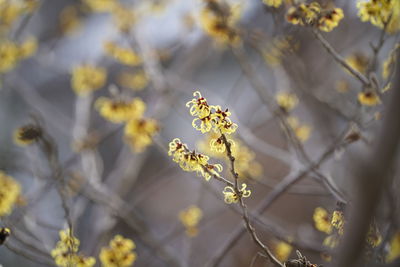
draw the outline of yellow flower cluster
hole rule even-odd
[[[360,1],[357,3],[358,11],[358,15],[363,22],[368,21],[374,25],[380,28],[384,28],[387,23],[386,30],[390,33],[394,33],[400,29],[400,2],[397,0],[370,0],[368,1]]]
[[[262,49],[262,55],[265,62],[274,67],[275,66],[280,65],[285,54],[292,51],[297,48],[297,45],[293,45],[291,42],[292,38],[290,36],[286,37],[278,37],[273,39],[272,42],[267,43]]]
[[[8,32],[11,28],[14,22],[16,22],[21,16],[21,15],[30,13],[35,10],[38,4],[38,0],[31,0],[11,1],[8,0],[4,1],[0,1],[0,33],[4,33]]]
[[[26,146],[34,143],[38,141],[42,136],[42,132],[41,128],[36,125],[32,124],[28,124],[28,125],[23,126],[15,130],[13,138],[14,138],[14,143],[15,143],[20,146]]]
[[[66,6],[61,12],[59,18],[59,25],[60,31],[64,34],[70,34],[74,32],[79,28],[81,27],[81,22],[79,16],[79,11],[77,7],[73,6]]]
[[[131,240],[123,237],[120,235],[116,235],[110,242],[108,247],[102,247],[99,257],[103,267],[127,267],[132,266],[135,261],[137,257],[136,253],[133,251],[136,247],[135,243]]]
[[[37,48],[37,41],[33,38],[28,38],[24,43],[18,44],[8,40],[0,40],[0,74],[5,73],[11,70],[22,60],[31,56],[36,52]]]
[[[189,151],[187,145],[181,142],[179,138],[174,138],[169,144],[169,150],[168,155],[172,157],[174,162],[178,163],[184,171],[192,172],[196,172],[199,176],[203,176],[207,181],[214,175],[220,176],[218,175],[223,169],[220,164],[208,164],[209,157],[205,155],[198,153],[194,151]]]
[[[286,112],[288,112],[295,108],[296,107],[298,103],[298,99],[296,95],[292,93],[284,92],[279,92],[276,96],[275,98],[277,103],[280,108]]]
[[[226,203],[229,204],[238,202],[240,198],[246,198],[250,196],[251,195],[251,191],[247,189],[246,190],[247,186],[245,183],[242,183],[241,187],[239,190],[239,192],[236,192],[234,188],[231,186],[226,186],[223,191],[225,204]]]
[[[79,249],[80,242],[77,238],[73,236],[73,234],[70,229],[68,229],[59,231],[60,241],[57,242],[55,248],[51,252],[52,257],[53,257],[57,266],[66,267],[74,266],[75,267],[93,267],[96,261],[94,257],[85,257],[81,255],[77,254]]]
[[[135,14],[135,10],[132,9],[128,7],[124,6],[120,4],[114,8],[112,12],[114,23],[119,30],[121,32],[125,33],[129,33],[132,27],[133,27],[137,20],[137,15]]]
[[[107,75],[106,68],[96,67],[92,65],[81,65],[73,68],[72,72],[71,85],[76,94],[80,96],[83,96],[88,94],[103,87],[106,81]]]
[[[236,138],[232,138],[227,140],[231,143],[231,149],[232,155],[235,159],[235,168],[240,177],[246,177],[259,178],[263,171],[260,163],[256,161],[256,157],[255,153],[238,139]],[[226,162],[226,164],[229,164],[229,158],[226,157],[225,153],[225,146],[223,142],[219,136],[215,133],[209,133],[204,139],[200,140],[197,144],[197,148],[203,153],[212,157],[217,158]]]
[[[144,113],[146,109],[146,104],[139,98],[134,98],[130,100],[118,99],[112,99],[104,97],[100,97],[100,98],[96,100],[95,105],[101,115],[106,119],[112,122],[117,123],[126,122],[132,119],[137,119],[141,117]]]
[[[179,214],[179,219],[186,229],[186,233],[189,237],[193,237],[198,235],[198,230],[197,226],[203,215],[201,209],[196,206],[192,205],[187,208],[188,209],[182,210]]]
[[[279,8],[277,7],[281,6],[283,1],[281,0],[262,0],[265,5],[274,7],[275,8]]]
[[[205,0],[206,4],[201,11],[199,21],[202,28],[208,35],[212,37],[221,44],[228,44],[238,45],[240,42],[240,38],[237,31],[235,27],[237,23],[240,16],[240,11],[241,11],[239,6],[232,6],[222,0]]]
[[[357,53],[352,54],[346,58],[346,62],[354,69],[360,72],[361,73],[365,74],[368,68],[370,60],[364,53],[360,52],[355,52]]]
[[[299,5],[290,7],[287,13],[286,17],[289,22],[296,25],[309,26],[314,26],[320,30],[327,32],[332,31],[339,23],[344,17],[343,10],[339,8],[332,8],[322,9],[318,2],[313,2],[309,4],[302,3]]]
[[[398,233],[395,233],[390,242],[390,248],[388,253],[386,256],[386,262],[391,263],[389,262],[393,262],[395,260],[400,257],[400,232],[396,232]]]
[[[227,108],[224,112],[219,105],[216,106],[208,105],[207,100],[201,96],[200,92],[196,91],[193,95],[197,97],[186,103],[186,107],[190,107],[190,114],[196,118],[192,122],[192,126],[203,133],[209,132],[213,129],[215,133],[226,134],[231,134],[235,132],[237,128],[237,124],[232,122],[229,117],[231,114]]]
[[[358,95],[358,100],[360,103],[361,104],[367,106],[375,106],[379,104],[380,103],[380,99],[378,95],[374,92],[370,91],[366,91],[364,92],[360,92]]]
[[[21,192],[21,187],[19,183],[12,177],[5,174],[4,172],[0,171],[0,217],[2,217],[10,214]]]
[[[128,72],[121,72],[117,79],[119,85],[125,88],[128,88],[137,91],[143,90],[149,83],[149,78],[143,69],[134,73]]]
[[[308,140],[311,134],[311,127],[307,125],[301,125],[297,117],[291,116],[287,118],[287,122],[288,124],[292,129],[299,141],[304,142]]]
[[[159,131],[159,126],[156,120],[143,117],[143,115],[146,109],[146,104],[139,98],[133,98],[132,100],[116,99],[101,97],[96,101],[95,106],[103,117],[108,120],[115,123],[125,123],[124,134],[124,140],[129,144],[133,151],[137,152],[141,152],[152,143],[152,137]]]
[[[293,247],[289,244],[285,242],[281,241],[275,244],[274,249],[275,255],[279,261],[280,260],[281,262],[285,262],[289,257],[293,249]]]
[[[105,42],[104,47],[106,54],[118,61],[119,63],[130,66],[136,66],[140,64],[141,64],[142,60],[140,56],[134,51],[130,49],[119,46],[116,43],[112,42]]]
[[[118,4],[118,1],[116,0],[82,0],[82,1],[91,11],[96,12],[109,12],[113,10]]]
[[[339,244],[340,238],[344,233],[345,224],[345,220],[344,215],[342,211],[336,210],[331,214],[328,211],[321,207],[317,207],[314,211],[313,218],[316,229],[329,235],[323,240],[323,245],[331,248],[335,248]],[[366,244],[370,247],[376,247],[382,242],[382,238],[377,227],[373,224],[371,224],[366,239]]]

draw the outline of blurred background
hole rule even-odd
[[[144,1],[80,0],[59,1],[35,0],[4,1],[0,3],[0,43],[13,42],[22,46],[30,40],[36,40],[37,47],[29,56],[16,60],[11,68],[0,71],[0,169],[20,183],[22,192],[11,214],[1,217],[0,226],[9,227],[12,233],[5,246],[0,246],[0,262],[4,267],[21,266],[55,266],[50,253],[59,239],[58,232],[68,226],[54,175],[39,145],[17,146],[13,140],[14,131],[25,124],[37,123],[52,140],[65,181],[65,193],[75,234],[81,241],[79,252],[98,258],[96,266],[100,266],[99,251],[118,233],[136,243],[137,258],[133,266],[274,266],[257,254],[259,250],[243,227],[241,211],[237,205],[224,203],[224,184],[212,178],[209,182],[192,172],[184,172],[168,155],[168,143],[177,137],[190,147],[211,156],[210,162],[223,164],[222,175],[232,181],[225,156],[207,154],[207,136],[191,127],[193,118],[185,104],[193,98],[193,92],[200,91],[210,104],[228,108],[238,128],[233,137],[240,146],[235,155],[241,178],[253,192],[246,202],[254,225],[261,240],[277,253],[281,241],[292,246],[282,258],[297,258],[295,250],[299,249],[313,263],[324,264],[328,249],[321,245],[327,234],[317,230],[313,218],[315,209],[320,206],[331,212],[352,199],[352,164],[359,156],[369,152],[386,102],[386,94],[379,94],[380,104],[366,106],[358,100],[364,86],[339,64],[325,49],[310,28],[291,24],[285,18],[287,10],[303,1],[283,1],[277,8],[260,0],[216,2],[231,12],[229,25],[234,31],[235,39],[210,32],[205,9],[210,7],[212,0],[148,0]],[[344,17],[333,31],[321,34],[351,66],[366,75],[372,60],[376,61],[369,70],[382,87],[390,80],[382,76],[383,65],[398,40],[398,34],[387,34],[376,58],[371,46],[380,40],[382,30],[367,22],[360,22],[356,1],[318,1],[323,8],[337,7],[343,9]],[[151,144],[138,151],[127,142],[122,123],[113,123],[102,116],[94,103],[101,97],[116,96],[126,98],[139,97],[147,107],[143,116],[157,120],[159,130],[152,138]],[[74,68],[85,64],[105,68],[107,73],[104,84],[88,94],[80,95],[70,86]],[[202,217],[195,223],[196,233],[190,233],[178,215],[193,205],[201,209]],[[295,96],[296,108],[286,110],[276,99],[280,93]],[[135,52],[140,59],[133,63],[124,61],[125,54],[106,43]],[[8,61],[6,48],[0,46],[0,61]],[[280,188],[291,181],[295,183],[271,200]],[[386,231],[387,216],[376,222]],[[342,141],[351,134],[355,135],[356,142]],[[282,120],[286,121],[293,133],[288,133]],[[19,12],[13,11],[11,5],[20,6]]]

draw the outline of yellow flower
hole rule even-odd
[[[225,145],[221,137],[214,139],[214,138],[210,140],[210,147],[212,151],[217,151],[215,152],[221,153],[225,151]],[[233,141],[231,141],[231,144],[233,144]]]
[[[223,134],[231,134],[235,132],[238,126],[230,120],[229,116],[232,114],[228,111],[228,108],[224,111],[222,111],[220,106],[219,106],[212,107],[216,110],[215,111],[213,115],[214,127],[215,132],[219,132]]]
[[[141,58],[137,53],[130,49],[119,46],[115,43],[111,42],[106,42],[104,45],[105,51],[108,55],[116,60],[122,64],[128,65],[131,66],[136,66],[142,63],[142,59]]]
[[[332,215],[331,224],[331,225],[337,229],[339,234],[342,235],[343,235],[344,229],[344,224],[345,222],[343,212],[335,210]]]
[[[112,99],[104,97],[101,97],[95,102],[95,106],[103,117],[112,122],[117,123],[125,122],[130,120],[135,119],[142,117],[143,113],[144,113],[146,108],[146,104],[139,98],[133,98],[132,100]]]
[[[115,8],[118,3],[118,1],[116,0],[82,0],[84,4],[86,4],[89,9],[94,12],[109,12],[113,10],[113,8]]]
[[[330,234],[332,231],[331,219],[329,214],[325,209],[321,207],[317,207],[314,211],[313,218],[316,229],[320,231],[325,233]]]
[[[332,31],[334,28],[338,26],[339,22],[343,19],[344,15],[343,14],[343,10],[339,8],[334,8],[334,9],[327,11],[325,11],[323,16],[319,19],[318,24],[318,28],[323,31],[328,32]]]
[[[0,228],[0,246],[2,245],[11,234],[11,232],[9,228],[2,228],[4,227]]]
[[[5,174],[4,172],[0,171],[0,217],[2,217],[10,214],[20,195],[21,191],[21,187],[19,183],[13,178],[12,177]]]
[[[278,242],[274,247],[275,256],[276,256],[279,261],[284,262],[287,260],[291,253],[293,249],[293,247],[289,244],[285,242],[281,241],[282,242]]]
[[[382,71],[382,76],[384,79],[388,79],[393,72],[396,63],[396,59],[399,49],[400,51],[400,43],[397,43],[394,48],[390,51],[388,58],[384,61]]]
[[[367,244],[374,248],[380,245],[382,241],[382,237],[380,233],[378,228],[373,224],[371,224],[368,231],[366,239]]]
[[[99,89],[103,87],[106,81],[106,75],[107,77],[106,69],[89,65],[83,65],[75,67],[72,71],[71,85],[76,94],[83,96],[94,91]]]
[[[42,132],[41,128],[33,124],[29,124],[24,126],[23,126],[15,130],[14,135],[14,142],[18,145],[22,146],[26,146],[38,141],[42,136]]]
[[[36,38],[31,37],[24,41],[19,47],[19,57],[22,59],[29,57],[36,53],[38,46]]]
[[[174,138],[169,144],[169,148],[168,155],[172,157],[174,162],[178,163],[183,170],[190,172],[195,172],[199,175],[204,177],[208,181],[214,175],[218,175],[222,170],[222,166],[219,164],[208,164],[209,157],[205,155],[198,153],[194,151],[190,151],[185,143],[184,145],[179,138]]]
[[[276,96],[276,101],[280,108],[281,108],[285,111],[290,111],[297,106],[298,103],[298,99],[295,94],[291,93],[283,92],[279,92]]]
[[[0,73],[8,72],[9,71],[15,67],[18,61],[19,57],[19,50],[17,45],[12,42],[8,41],[2,41],[4,42],[0,42]]]
[[[0,30],[9,31],[11,28],[13,24],[23,13],[23,6],[19,3],[11,3],[9,0],[8,3],[4,3],[0,5]]]
[[[66,267],[74,266],[79,267],[91,267],[95,264],[96,260],[92,257],[86,257],[77,254],[79,249],[80,241],[75,237],[70,229],[69,229],[59,231],[60,240],[55,247],[51,252],[51,256],[53,257],[55,262],[57,266]]]
[[[239,195],[236,193],[234,188],[230,186],[226,186],[223,191],[225,204],[226,203],[229,204],[233,203],[237,203],[239,199]],[[245,198],[249,197],[251,195],[251,191],[247,189],[247,185],[244,183],[243,182],[239,191],[240,197]]]
[[[353,68],[360,72],[361,73],[366,73],[369,63],[369,59],[364,53],[360,52],[357,52],[351,55],[346,58],[346,62]]]
[[[202,118],[210,115],[212,107],[208,105],[207,100],[203,97],[199,91],[195,91],[193,94],[196,98],[186,103],[186,107],[190,107],[189,111],[192,116],[196,116],[200,118]]]
[[[339,244],[339,240],[340,241],[338,236],[336,235],[330,235],[326,237],[323,241],[323,245],[330,248],[335,248]]]
[[[133,119],[129,121],[125,126],[124,131],[124,138],[126,142],[130,145],[133,151],[138,152],[142,152],[148,146],[153,143],[153,136],[159,131],[159,126],[156,120],[152,119],[144,118],[139,119]]]
[[[77,29],[81,27],[82,22],[81,24],[77,7],[73,6],[66,6],[61,12],[59,18],[59,25],[60,29],[63,34],[70,34],[77,30]]]
[[[263,3],[267,5],[267,6],[271,6],[277,8],[280,6],[281,6],[282,2],[282,0],[263,0]]]
[[[119,75],[117,79],[120,86],[128,88],[131,89],[135,91],[139,91],[143,89],[147,86],[149,82],[149,78],[146,73],[142,70],[134,73],[127,72],[123,72]]]
[[[378,95],[375,93],[371,92],[367,91],[369,92],[360,92],[358,95],[358,100],[362,105],[369,106],[375,106],[379,104],[380,103],[380,99]]]
[[[285,53],[292,52],[294,47],[295,49],[297,45],[292,45],[290,42],[292,38],[290,36],[288,37],[278,37],[273,39],[273,41],[268,43],[263,47],[262,52],[263,59],[270,65],[274,67],[281,64],[282,60],[285,55]]]
[[[309,4],[305,4],[303,3],[301,4],[296,7],[291,7],[288,9],[286,17],[287,21],[295,25],[314,25],[314,24],[318,18],[321,12],[321,8],[319,4],[317,2],[313,2]]]
[[[117,28],[122,32],[128,33],[137,21],[137,17],[134,10],[122,5],[119,5],[114,8],[113,8],[112,12],[113,18]]]
[[[135,244],[132,240],[124,238],[120,235],[116,235],[114,239],[109,242],[109,247],[102,247],[99,257],[103,267],[127,267],[132,266],[135,261],[137,257],[136,253],[133,251],[136,247]]]
[[[400,5],[399,1],[395,0],[371,0],[367,1],[360,1],[356,4],[359,11],[358,15],[363,22],[368,21],[374,25],[380,28],[384,28],[385,24],[389,24],[386,30],[390,33],[394,33],[400,29],[400,21],[398,17],[400,13]]]
[[[300,124],[297,118],[293,116],[291,116],[287,118],[287,122],[292,129],[295,135],[298,139],[299,141],[304,142],[308,140],[311,134],[311,128],[307,125],[300,125]]]
[[[179,214],[179,218],[181,222],[185,227],[186,229],[186,233],[189,237],[193,237],[197,235],[198,231],[198,230],[197,226],[203,215],[201,209],[196,206],[192,205],[187,208],[188,209],[182,210]]]
[[[390,242],[390,248],[388,253],[386,256],[386,262],[388,263],[392,262],[398,258],[400,257],[400,232],[397,232],[392,238]]]
[[[199,21],[202,28],[208,35],[212,37],[221,44],[229,43],[235,45],[240,44],[240,38],[235,27],[239,17],[241,11],[239,6],[230,6],[229,4],[216,0],[209,0],[206,5],[201,11]]]

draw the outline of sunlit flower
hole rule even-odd
[[[116,235],[113,240],[111,240],[108,247],[102,247],[99,257],[103,267],[128,267],[133,265],[136,260],[137,256],[133,250],[136,248],[135,244],[132,240],[124,238],[120,235]]]
[[[192,205],[187,208],[188,209],[182,210],[179,214],[179,218],[181,222],[185,227],[186,229],[186,233],[189,237],[193,237],[197,235],[198,234],[198,230],[197,226],[203,215],[201,209],[196,206]]]
[[[335,210],[332,215],[331,224],[331,225],[337,229],[339,234],[342,235],[343,235],[344,231],[344,222],[345,224],[344,216],[342,211],[339,211]]]
[[[226,186],[223,191],[225,204],[226,203],[229,204],[238,202],[240,197],[245,198],[249,197],[251,195],[251,191],[247,189],[247,185],[244,183],[243,182],[239,191],[239,195],[238,192],[237,194],[234,188],[230,186]]]
[[[380,28],[384,28],[385,24],[387,24],[386,30],[390,33],[394,33],[400,29],[400,22],[399,18],[400,10],[400,5],[399,1],[395,0],[371,0],[367,1],[360,1],[356,4],[359,11],[358,15],[363,22],[368,21],[374,25]]]
[[[146,104],[139,98],[134,98],[130,100],[116,99],[112,99],[104,97],[101,97],[96,101],[95,106],[99,111],[101,115],[108,120],[115,123],[125,122],[133,119],[142,117],[143,113],[144,113],[146,108]]]
[[[380,99],[378,95],[376,93],[368,91],[364,92],[360,92],[358,95],[358,100],[362,105],[369,106],[375,106],[379,104],[380,103]]]
[[[21,187],[19,183],[12,177],[7,175],[2,171],[0,171],[0,217],[2,217],[10,214],[19,197],[21,193]]]
[[[317,207],[314,211],[313,218],[316,229],[320,231],[325,233],[330,234],[332,231],[331,219],[329,214],[325,209],[321,207]]]
[[[194,91],[193,96],[197,97],[186,103],[186,106],[190,108],[189,110],[191,115],[194,116],[201,118],[205,117],[210,115],[212,106],[209,106],[206,99],[203,97],[199,91]]]
[[[106,69],[100,67],[96,67],[91,65],[81,65],[73,68],[72,73],[71,85],[76,94],[82,96],[99,89],[103,87],[106,81],[107,76]]]
[[[293,6],[288,9],[286,17],[287,21],[293,24],[298,25],[296,24],[303,25],[313,25],[316,21],[321,13],[321,9],[320,5],[316,2],[313,2],[309,4],[302,3],[299,5],[295,7]]]

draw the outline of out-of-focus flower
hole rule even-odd
[[[352,54],[346,58],[346,62],[353,68],[361,73],[365,74],[368,68],[369,64],[369,59],[364,53],[360,52],[357,52]]]
[[[21,187],[19,183],[12,177],[7,175],[2,171],[0,171],[0,217],[2,217],[10,214],[20,195],[21,191]]]
[[[328,212],[328,211],[321,207],[317,207],[314,211],[313,218],[316,229],[322,232],[329,234],[332,232],[331,218]]]
[[[289,244],[285,242],[281,241],[274,245],[274,250],[276,258],[282,262],[285,262],[289,257],[293,249],[293,247]]]
[[[148,146],[153,143],[153,137],[159,130],[159,126],[157,121],[153,119],[147,118],[141,118],[139,119],[133,119],[127,122],[124,129],[124,139],[131,147],[133,151],[138,152],[142,152]]]
[[[82,0],[82,1],[91,11],[96,12],[110,12],[118,5],[118,1],[116,0]]]
[[[200,208],[196,206],[192,205],[187,208],[188,209],[182,210],[179,214],[179,219],[186,229],[186,233],[189,237],[193,237],[197,235],[198,233],[198,224],[202,218],[203,214]]]
[[[141,70],[141,71],[130,73],[132,72],[123,72],[119,75],[117,79],[120,86],[131,89],[135,91],[139,91],[144,89],[149,83],[149,78],[145,72],[145,71]]]
[[[116,235],[113,240],[111,240],[108,247],[102,247],[99,257],[103,267],[128,267],[133,265],[137,258],[137,254],[133,251],[136,247],[135,243],[131,239],[124,238],[120,235]]]
[[[42,137],[42,129],[38,126],[33,124],[29,124],[19,128],[14,131],[13,139],[16,144],[22,146],[26,146],[36,142]]]
[[[134,98],[130,100],[118,99],[114,99],[103,97],[101,97],[96,101],[95,106],[103,117],[112,122],[117,123],[125,122],[133,119],[137,119],[141,117],[144,113],[146,109],[146,104],[139,98]]]
[[[379,231],[375,224],[371,224],[368,231],[366,238],[367,245],[368,244],[374,248],[380,245],[382,241],[382,236]]]
[[[131,7],[124,6],[120,4],[120,5],[117,6],[113,8],[112,13],[114,22],[119,31],[123,33],[129,33],[132,28],[135,24],[137,20],[137,16],[134,9],[129,8]]]
[[[358,100],[362,105],[369,106],[375,106],[379,104],[380,103],[380,99],[378,95],[376,93],[369,91],[365,91],[367,92],[360,92],[358,95]]]
[[[71,85],[73,89],[77,95],[82,96],[99,89],[103,87],[106,81],[107,75],[106,69],[100,67],[96,67],[92,65],[81,65],[73,68],[72,73]]]
[[[284,1],[280,0],[263,0],[263,3],[268,6],[271,6],[277,8],[282,5],[282,2]]]
[[[142,63],[142,60],[140,56],[134,51],[130,49],[119,46],[116,43],[112,42],[106,42],[104,45],[105,51],[107,54],[119,62],[119,63],[130,66],[136,66]]]
[[[386,24],[386,31],[390,33],[396,33],[400,28],[400,17],[399,19],[400,11],[400,2],[396,0],[371,0],[367,1],[360,1],[356,4],[359,11],[358,15],[363,22],[368,21],[374,25],[380,28],[384,28]]]
[[[311,127],[307,125],[301,125],[297,117],[291,116],[287,118],[287,122],[288,124],[292,129],[295,135],[298,139],[299,141],[303,142],[307,141],[310,137],[311,133]]]
[[[295,108],[296,107],[298,103],[298,99],[295,94],[291,93],[283,92],[279,92],[276,96],[275,98],[277,103],[281,109],[282,108],[284,111],[288,112]]]
[[[74,32],[79,28],[81,27],[81,21],[79,17],[79,13],[77,7],[73,6],[66,6],[61,12],[59,18],[59,23],[60,31],[64,34],[70,34]]]
[[[390,241],[390,245],[388,254],[386,256],[386,262],[390,263],[391,262],[392,262],[398,258],[400,257],[400,232],[396,232]]]

